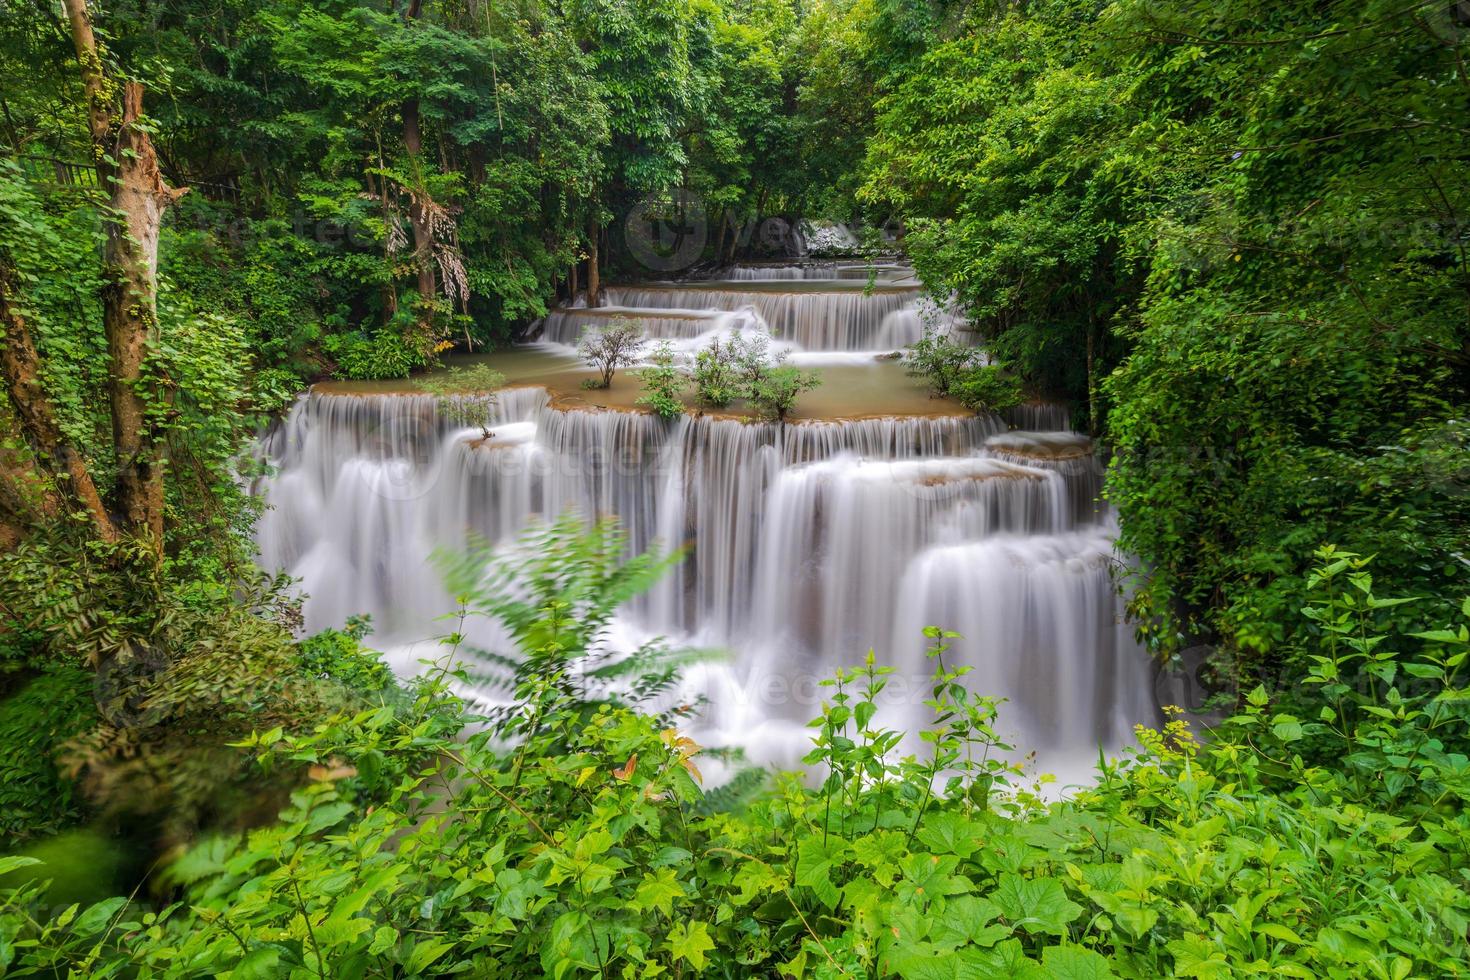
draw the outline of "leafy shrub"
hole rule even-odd
[[[56,763],[57,748],[98,721],[93,695],[93,674],[71,666],[60,666],[34,677],[0,703],[0,840],[10,842],[54,834],[78,820],[84,807],[75,786],[59,774]]]
[[[39,882],[0,888],[0,931],[14,976],[131,971],[323,976],[373,975],[954,977],[1228,977],[1244,970],[1294,977],[1458,976],[1470,969],[1470,899],[1461,882],[1470,830],[1466,809],[1467,694],[1459,678],[1470,649],[1470,628],[1382,636],[1373,625],[1400,602],[1375,597],[1362,559],[1325,549],[1313,579],[1313,619],[1324,631],[1311,678],[1327,710],[1310,720],[1288,714],[1260,687],[1203,743],[1176,712],[1160,729],[1138,728],[1138,747],[1099,766],[1097,782],[1068,800],[1044,801],[997,734],[998,702],[971,692],[947,645],[954,635],[932,628],[924,752],[896,759],[900,735],[877,722],[892,671],[872,657],[831,677],[807,761],[819,783],[784,775],[731,810],[708,810],[699,767],[702,751],[670,723],[610,697],[587,697],[573,664],[604,628],[610,610],[659,571],[651,556],[625,566],[607,550],[622,541],[603,532],[570,546],[574,523],[565,523],[526,542],[555,542],[555,558],[531,546],[503,567],[522,590],[514,600],[498,585],[465,597],[468,605],[500,618],[517,642],[516,711],[524,737],[508,748],[446,691],[447,670],[420,682],[410,706],[341,713],[309,735],[264,732],[248,742],[263,764],[315,762],[318,777],[298,788],[274,825],[198,843],[168,871],[189,900],[152,912],[119,897],[50,921]],[[374,755],[415,761],[365,798],[356,767]],[[1330,764],[1314,765],[1295,752],[1305,739],[1320,740]],[[0,873],[27,864],[9,857]]]
[[[724,408],[739,397],[742,389],[742,363],[747,357],[748,346],[760,340],[745,341],[743,334],[737,331],[726,339],[716,336],[707,345],[696,352],[692,379],[698,400],[707,407]]]
[[[605,389],[610,387],[616,370],[637,362],[645,343],[642,321],[620,320],[598,329],[587,329],[582,335],[578,344],[578,355],[599,373],[599,378],[589,380],[588,387]]]
[[[552,522],[526,530],[512,549],[497,549],[483,542],[473,542],[460,554],[441,552],[434,557],[452,593],[460,597],[459,617],[482,617],[498,621],[514,641],[517,649],[508,653],[469,648],[476,670],[466,674],[482,685],[511,694],[511,703],[486,713],[508,737],[543,733],[536,701],[550,690],[564,700],[567,710],[643,704],[668,690],[677,678],[677,668],[700,654],[670,650],[658,639],[623,655],[608,650],[602,641],[616,609],[649,588],[683,557],[678,551],[664,556],[654,550],[627,558],[627,537],[614,520],[602,519],[587,526],[574,511]],[[457,630],[449,639],[457,649],[462,641]]]
[[[645,393],[636,403],[649,406],[656,415],[667,420],[680,417],[685,411],[681,395],[688,381],[681,371],[675,367],[672,348],[667,342],[658,346],[651,358],[653,366],[637,372]]]
[[[801,392],[818,387],[821,382],[819,374],[799,370],[785,363],[785,355],[771,356],[769,335],[759,332],[745,333],[736,330],[723,340],[718,336],[696,354],[693,380],[700,402],[713,407],[725,407],[737,399],[747,400],[761,417],[784,423]]]
[[[764,370],[749,385],[746,395],[761,417],[784,424],[800,393],[820,387],[822,377],[815,372],[801,370],[793,366],[781,364]]]
[[[338,377],[353,380],[381,380],[407,378],[412,371],[428,365],[428,355],[400,332],[390,328],[378,329],[368,336],[360,332],[332,335],[324,339],[323,346],[336,360]]]
[[[333,680],[352,690],[379,694],[393,685],[393,674],[375,652],[364,647],[362,642],[371,631],[370,620],[366,616],[349,618],[343,630],[327,629],[304,639],[297,644],[296,653],[302,669],[309,676]]]
[[[949,393],[964,406],[979,413],[999,413],[1020,403],[1023,398],[1020,380],[997,365],[984,365],[966,370],[952,382]]]
[[[717,335],[703,348],[696,353],[693,379],[699,399],[707,406],[723,408],[735,400],[749,397],[751,386],[775,364],[770,353],[770,336],[763,332],[745,332],[737,330],[723,338]]]
[[[983,351],[958,342],[949,332],[927,327],[920,340],[906,348],[905,361],[908,374],[923,379],[936,395],[948,396],[959,381],[983,363]]]
[[[506,379],[504,375],[487,364],[480,364],[453,367],[441,373],[421,378],[418,382],[419,388],[435,396],[439,414],[456,424],[477,427],[487,439],[491,436],[489,425],[497,401],[496,390],[504,386]]]

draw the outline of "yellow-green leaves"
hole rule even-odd
[[[703,972],[707,962],[706,954],[715,948],[714,941],[710,938],[707,925],[699,920],[677,924],[670,933],[667,946],[675,958],[686,962],[698,972]]]

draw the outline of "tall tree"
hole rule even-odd
[[[145,376],[144,361],[151,340],[157,336],[157,274],[159,233],[164,212],[186,191],[166,186],[142,111],[143,86],[134,80],[120,81],[108,67],[84,0],[63,0],[85,97],[91,151],[100,189],[107,199],[104,221],[102,311],[108,358],[108,390],[115,469],[110,509],[103,506],[94,475],[88,472],[77,449],[65,438],[39,383],[39,357],[23,316],[14,305],[19,289],[13,260],[0,255],[0,313],[7,343],[0,363],[14,412],[23,424],[37,460],[58,479],[57,494],[79,506],[100,538],[111,542],[124,533],[144,540],[153,553],[161,556],[163,544],[165,451],[149,403],[158,399]]]

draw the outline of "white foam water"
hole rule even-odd
[[[871,419],[777,425],[701,416],[665,422],[645,413],[555,409],[541,388],[500,392],[490,420],[491,437],[447,423],[428,396],[308,394],[262,444],[276,471],[258,486],[270,507],[258,525],[262,563],[300,577],[308,630],[340,625],[348,615],[369,613],[398,670],[412,669],[452,603],[429,562],[433,549],[459,547],[472,535],[507,543],[531,522],[574,509],[585,515],[616,515],[627,528],[631,548],[687,546],[688,558],[650,594],[631,604],[619,627],[629,643],[655,634],[732,649],[730,659],[695,670],[689,681],[710,698],[703,737],[738,735],[753,757],[793,765],[806,748],[802,724],[820,708],[818,680],[874,648],[900,671],[895,686],[907,699],[884,710],[908,728],[921,724],[928,671],[920,630],[930,624],[961,631],[956,654],[972,667],[974,689],[1010,699],[1001,720],[1018,745],[1085,758],[1127,736],[1132,723],[1151,719],[1149,662],[1122,623],[1109,574],[1112,527],[1096,498],[1097,475],[1085,438],[1059,432],[1017,433],[993,417]],[[501,638],[484,626],[476,641],[493,647]]]

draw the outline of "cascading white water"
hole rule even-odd
[[[569,346],[575,345],[586,330],[596,331],[621,321],[635,322],[645,336],[654,340],[696,340],[717,333],[725,333],[732,330],[764,330],[767,326],[753,307],[731,311],[690,309],[640,309],[619,307],[582,308],[553,310],[545,318],[538,339],[545,342]]]
[[[808,268],[801,265],[738,265],[731,268],[729,278],[736,281],[796,280],[830,278],[834,273],[834,267],[818,267]]]
[[[372,614],[378,643],[402,671],[433,652],[410,646],[431,636],[452,603],[428,561],[433,549],[460,547],[471,535],[506,543],[532,521],[574,509],[584,515],[617,515],[628,531],[630,548],[687,547],[687,559],[651,593],[631,604],[619,625],[631,641],[659,633],[694,644],[728,646],[734,655],[691,672],[687,685],[711,698],[701,737],[744,746],[755,760],[793,765],[806,748],[804,724],[820,707],[818,680],[872,648],[898,669],[884,716],[896,728],[922,725],[929,672],[921,629],[932,624],[964,633],[952,655],[972,667],[971,688],[1007,699],[1000,728],[1021,748],[1044,750],[1043,761],[1075,774],[1100,745],[1117,746],[1135,723],[1153,721],[1149,662],[1123,623],[1109,570],[1115,528],[1099,496],[1102,475],[1087,438],[1067,431],[1065,410],[1030,404],[995,417],[911,417],[772,424],[703,416],[664,422],[646,413],[556,408],[541,387],[501,391],[489,419],[490,436],[446,422],[431,396],[316,394],[305,395],[261,447],[276,469],[258,488],[270,506],[258,528],[262,563],[300,577],[308,630],[340,625],[350,614]],[[833,290],[798,293],[650,288],[615,297],[638,314],[663,309],[669,331],[715,327],[764,296],[789,332],[826,345],[869,343],[915,294]],[[624,314],[621,309],[562,312],[548,334]],[[681,310],[703,302],[728,304],[714,313]],[[493,630],[476,638],[487,646],[499,642]],[[655,293],[679,307],[648,302]]]
[[[722,310],[753,309],[778,340],[791,341],[805,351],[872,351],[897,349],[883,346],[882,331],[886,317],[920,301],[918,288],[885,287],[869,294],[857,283],[833,283],[828,288],[781,291],[735,282],[720,284],[659,284],[640,286],[609,286],[603,291],[608,304],[645,309]]]

